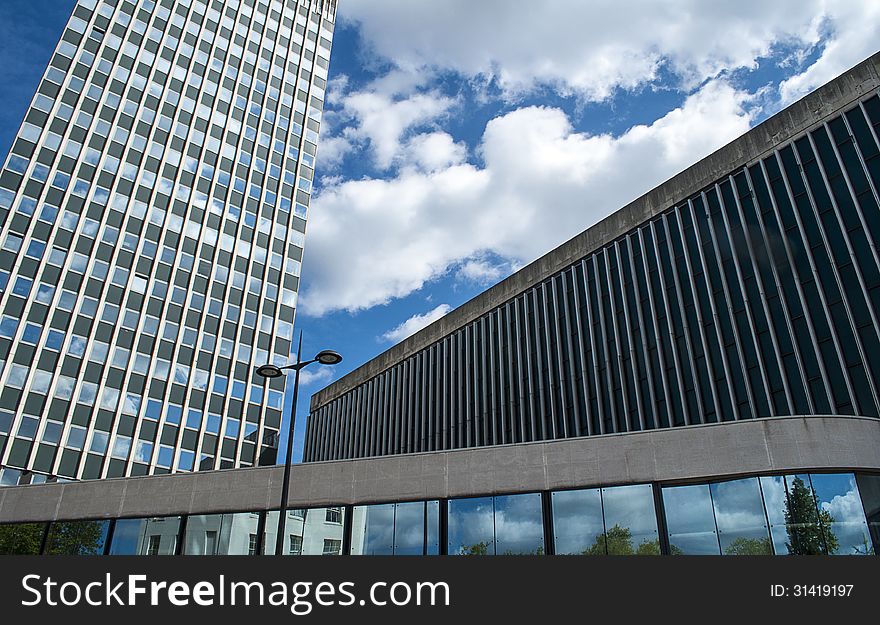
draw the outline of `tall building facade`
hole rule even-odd
[[[284,363],[290,355],[300,267],[335,15],[335,2],[319,0],[78,0],[0,174],[0,480],[5,485],[60,479],[90,479],[248,466],[275,461],[284,390],[284,378],[266,384],[252,373],[263,362]]]
[[[823,108],[794,128],[791,109],[780,113],[730,145],[636,201],[314,396],[304,452],[305,462],[465,448],[662,429],[792,415],[839,415],[880,416],[880,123],[880,99],[875,88],[865,88],[832,111]],[[824,91],[835,95],[849,84],[843,79]],[[814,106],[828,107],[820,92]]]

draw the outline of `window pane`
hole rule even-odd
[[[176,553],[178,536],[181,521],[181,517],[157,517],[145,519],[122,519],[117,521],[111,543],[110,555],[172,555]]]
[[[873,539],[875,554],[880,548],[880,475],[865,475],[861,474],[857,476],[858,486],[866,516],[870,533]]]
[[[824,534],[827,551],[830,555],[873,555],[873,549],[864,511],[854,474],[846,474],[811,474],[811,480],[816,497],[820,523]]]
[[[555,546],[555,553],[559,555],[605,555],[604,530],[600,489],[593,489],[552,492],[553,523]]]
[[[51,524],[47,545],[47,553],[58,555],[102,555],[110,526],[110,521],[92,520],[94,521],[78,521],[58,522]]]
[[[285,538],[282,555],[340,555],[346,520],[344,507],[329,507],[328,508],[300,509],[288,509],[285,524]],[[275,553],[278,522],[278,511],[271,511],[267,513],[264,540],[264,553],[270,555]]]
[[[537,493],[500,496],[495,497],[495,517],[496,555],[543,555],[544,551],[542,506],[541,495]]]
[[[719,555],[720,551],[710,493],[708,485],[687,486],[663,488],[662,492],[670,545],[670,552],[675,555]]]
[[[653,498],[653,490],[650,484],[642,484],[601,489],[605,520],[607,551],[608,555],[660,555],[660,550],[656,516]]]
[[[0,524],[0,555],[35,555],[40,553],[43,535],[46,526],[42,523],[23,523],[19,524]]]
[[[352,544],[351,551],[352,555],[392,555],[394,542],[394,503],[368,506],[354,506],[353,515]]]
[[[448,501],[448,555],[491,555],[495,553],[494,536],[493,501],[492,497],[454,499]]]
[[[426,502],[408,502],[395,504],[394,554],[395,555],[422,555],[429,552],[425,549],[425,516]]]
[[[722,555],[772,555],[772,548],[757,477],[739,480],[717,483],[710,485],[716,523],[718,531]]]
[[[239,513],[204,515],[192,515],[188,517],[185,534],[184,555],[255,555],[256,541],[260,513]]]
[[[805,555],[825,553],[824,538],[818,524],[818,516],[814,498],[808,475],[792,475],[788,476],[766,476],[760,478],[760,482],[771,533],[774,550],[777,555]]]

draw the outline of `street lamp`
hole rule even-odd
[[[257,368],[256,372],[259,376],[270,379],[285,375],[285,370],[295,370],[295,376],[293,398],[293,404],[287,439],[286,461],[284,466],[283,485],[275,551],[276,555],[281,555],[283,551],[286,515],[292,456],[293,439],[297,405],[300,371],[308,365],[317,362],[324,365],[336,365],[342,361],[342,356],[337,352],[330,350],[322,350],[311,360],[301,362],[302,344],[302,333],[301,331],[297,353],[297,363],[281,367],[270,364],[265,364]]]

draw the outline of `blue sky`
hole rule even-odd
[[[346,357],[338,368],[309,367],[301,389],[295,457],[299,457],[309,395],[428,323],[736,137],[774,113],[879,49],[880,3],[826,0],[741,0],[737,2],[642,1],[484,0],[478,3],[461,0],[340,0],[317,167],[317,181],[308,224],[297,325],[305,333],[304,356],[329,347]],[[0,152],[6,152],[73,4],[70,0],[2,0],[0,14]]]

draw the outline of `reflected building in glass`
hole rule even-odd
[[[783,111],[597,225],[314,396],[302,463],[291,466],[287,510],[280,510],[283,467],[256,467],[98,482],[28,485],[0,490],[0,553],[273,554],[280,513],[287,515],[282,555],[575,555],[582,556],[775,555],[873,556],[880,550],[880,329],[880,94],[880,53]]]
[[[335,15],[334,0],[78,0],[0,174],[0,481],[4,486],[58,479],[92,479],[274,464],[285,382],[283,377],[267,383],[253,375],[255,365],[289,358],[303,244]]]

